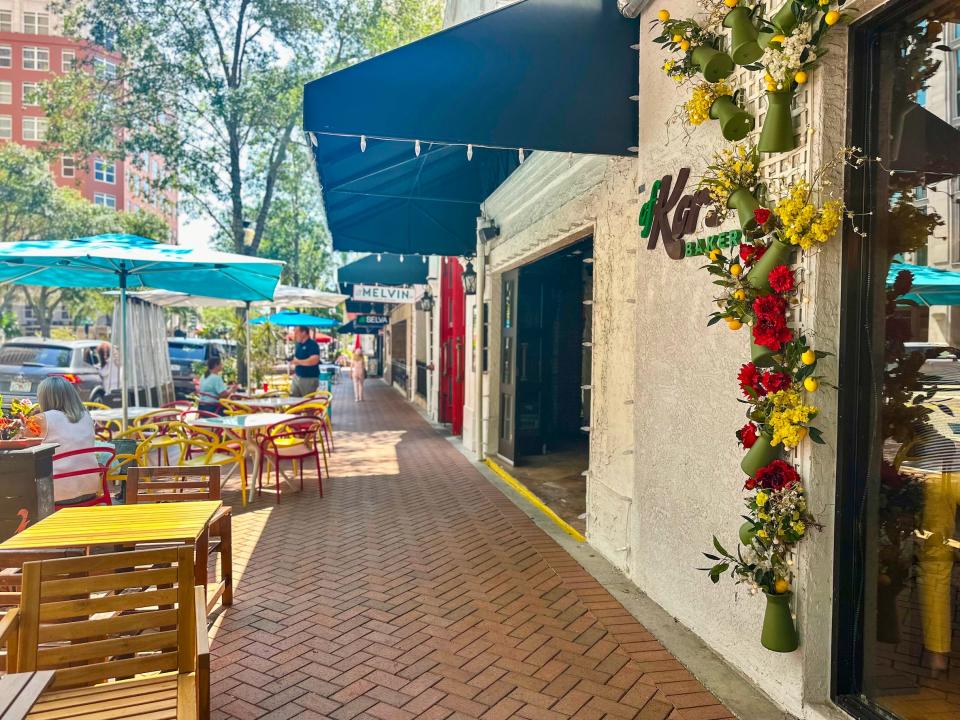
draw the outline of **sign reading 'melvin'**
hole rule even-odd
[[[698,255],[706,255],[710,250],[718,248],[723,249],[738,245],[743,237],[740,229],[718,233],[705,238],[683,239],[697,231],[701,209],[710,202],[709,190],[702,189],[690,194],[683,194],[690,172],[690,168],[680,168],[674,188],[672,175],[665,175],[662,179],[653,181],[648,199],[641,208],[638,221],[641,228],[641,238],[648,238],[647,249],[654,250],[660,238],[669,257],[676,260]],[[706,227],[717,227],[723,220],[714,213],[708,213],[704,221]]]
[[[353,285],[353,300],[358,301],[403,304],[411,304],[416,301],[418,294],[417,289],[413,287],[383,286]]]

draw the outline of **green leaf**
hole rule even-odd
[[[718,315],[716,315],[709,320],[707,324],[707,328],[715,324],[720,321],[722,316]]]
[[[809,435],[812,441],[818,444],[825,444],[822,434],[820,430],[814,427],[808,427]]]
[[[713,536],[713,544],[716,549],[722,556],[726,557],[730,557],[730,555],[723,547],[719,542],[716,536]]]

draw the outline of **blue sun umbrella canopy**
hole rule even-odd
[[[157,288],[211,297],[243,301],[272,300],[282,269],[282,262],[246,256],[159,243],[142,237],[120,234],[110,234],[62,241],[32,241],[0,243],[0,283],[75,288],[119,288],[125,285],[126,289]]]
[[[960,305],[960,273],[927,266],[922,266],[899,262],[893,262],[890,266],[887,278],[887,287],[891,289],[899,272],[908,271],[913,277],[911,291],[902,297],[924,306],[945,305]]]
[[[283,262],[207,250],[198,250],[156,242],[139,236],[120,234],[108,234],[60,241],[31,241],[0,243],[0,285],[11,284],[71,288],[121,289],[120,376],[123,428],[127,421],[127,290],[148,287],[240,301],[271,300],[279,280]]]
[[[259,317],[250,321],[250,324],[259,325],[267,323],[280,326],[302,326],[312,328],[330,328],[339,326],[340,322],[333,319],[315,316],[297,312],[287,311],[282,311],[271,315]]]

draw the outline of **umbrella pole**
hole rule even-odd
[[[120,275],[120,321],[121,325],[120,342],[121,365],[120,370],[121,402],[121,430],[126,432],[128,420],[127,362],[127,271],[122,265]]]
[[[249,311],[250,313],[250,301],[245,302],[245,386],[248,393],[252,392],[251,379],[251,333]]]

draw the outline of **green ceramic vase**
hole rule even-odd
[[[738,188],[729,195],[727,203],[728,208],[736,211],[744,235],[749,236],[753,236],[759,228],[753,212],[760,207],[759,203],[753,195],[746,188]]]
[[[762,368],[774,365],[774,351],[753,341],[751,328],[751,361],[758,367]]]
[[[799,645],[799,639],[790,608],[790,600],[792,596],[790,592],[779,595],[774,595],[765,592],[767,602],[761,636],[761,644],[766,648],[775,652],[787,653],[795,651]]]
[[[788,91],[766,92],[767,104],[766,113],[757,146],[760,152],[767,153],[787,152],[793,150],[797,147],[793,124],[792,107],[793,92]]]
[[[699,67],[705,79],[709,82],[717,82],[726,78],[733,72],[734,66],[733,60],[727,53],[719,51],[709,46],[700,46],[693,49],[692,58],[693,62]]]
[[[746,547],[750,547],[756,535],[757,529],[753,522],[745,521],[740,527],[738,532],[740,543]]]
[[[770,22],[775,26],[772,30],[764,30],[759,33],[758,42],[761,48],[765,48],[769,46],[773,38],[780,34],[785,35],[789,35],[797,25],[797,20],[793,10],[793,0],[787,0],[781,8],[770,18]]]
[[[738,106],[729,95],[721,95],[713,102],[710,108],[710,117],[720,121],[721,129],[724,138],[729,141],[737,141],[742,139],[754,128],[755,120],[753,116]]]
[[[779,457],[781,452],[781,446],[775,446],[771,445],[772,434],[763,431],[741,461],[741,468],[746,475],[750,477],[754,476],[758,470],[768,465]]]
[[[758,43],[758,31],[752,20],[750,11],[745,6],[739,6],[732,9],[724,18],[723,25],[731,31],[730,44],[731,50],[730,55],[735,63],[739,65],[748,65],[759,59],[764,52]]]
[[[776,267],[780,265],[789,265],[792,246],[783,242],[775,236],[762,257],[752,266],[745,278],[745,282],[753,288],[762,292],[767,292],[771,290],[769,283],[769,274]]]

